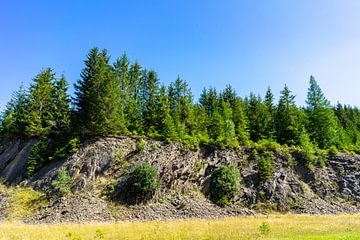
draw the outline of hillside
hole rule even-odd
[[[314,165],[309,167],[299,149],[261,145],[223,149],[204,145],[195,151],[178,142],[166,142],[148,139],[144,140],[128,137],[110,137],[87,140],[79,146],[79,150],[64,160],[51,162],[31,177],[26,176],[26,164],[32,148],[36,143],[35,139],[24,141],[20,140],[6,141],[0,145],[0,177],[4,179],[5,186],[0,189],[0,219],[8,218],[11,214],[13,197],[15,184],[25,189],[29,187],[46,194],[33,200],[27,207],[34,207],[29,214],[16,216],[16,219],[32,223],[80,222],[97,221],[171,219],[186,218],[211,218],[272,212],[282,212],[318,214],[343,213],[357,213],[360,209],[360,156],[341,153],[328,153],[322,156],[325,166]],[[160,188],[148,202],[130,202],[118,191],[123,185],[132,169],[142,162],[147,162],[156,168],[160,181]],[[239,191],[229,205],[220,207],[208,199],[211,175],[221,165],[235,165],[241,174]],[[65,169],[71,178],[71,193],[57,195],[52,184],[61,169]],[[265,156],[274,162],[274,169],[269,178],[260,180],[259,165],[260,159]],[[33,204],[40,200],[43,204]],[[140,148],[139,142],[144,143]]]

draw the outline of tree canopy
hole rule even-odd
[[[107,51],[94,48],[87,55],[78,81],[75,85],[75,93],[72,100],[67,92],[68,86],[64,76],[57,77],[53,69],[49,68],[43,69],[36,75],[28,88],[22,86],[12,96],[0,118],[0,137],[19,136],[23,138],[57,139],[57,141],[46,140],[37,146],[38,152],[37,156],[62,155],[75,142],[74,138],[120,135],[145,136],[170,141],[179,141],[195,148],[200,144],[210,144],[222,147],[237,147],[266,139],[284,144],[302,147],[310,145],[322,148],[336,147],[340,149],[349,149],[360,152],[360,112],[358,108],[338,103],[335,107],[330,104],[313,76],[311,75],[305,108],[299,107],[295,104],[295,97],[287,85],[281,92],[277,104],[269,86],[263,98],[253,93],[243,98],[238,96],[234,88],[229,85],[219,92],[215,87],[205,88],[196,102],[189,84],[179,76],[168,85],[162,85],[156,72],[142,67],[137,61],[131,62],[125,53],[112,64]],[[53,143],[61,141],[61,145]]]

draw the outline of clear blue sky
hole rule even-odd
[[[304,105],[310,75],[314,75],[328,98],[335,104],[338,101],[354,105],[360,105],[360,65],[360,0],[272,0],[244,0],[214,1],[210,0],[116,1],[69,0],[55,1],[27,1],[2,0],[0,6],[0,106],[4,106],[11,96],[11,92],[17,89],[22,81],[27,87],[31,80],[42,68],[49,67],[54,68],[58,74],[64,73],[71,85],[77,81],[87,52],[91,47],[107,48],[113,60],[126,51],[131,60],[138,60],[142,66],[157,71],[161,82],[168,83],[176,79],[177,75],[188,81],[196,98],[205,86],[214,86],[221,90],[226,84],[231,84],[242,97],[251,92],[263,94],[270,85],[277,97],[285,82],[297,97],[297,104]]]

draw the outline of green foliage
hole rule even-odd
[[[96,136],[108,135],[127,132],[121,103],[121,92],[119,86],[119,79],[122,75],[118,73],[117,69],[113,67],[109,64],[109,57],[106,50],[99,51],[96,47],[90,50],[90,51],[85,62],[85,67],[82,71],[81,78],[75,86],[75,100],[77,125],[83,135]]]
[[[258,149],[261,149],[263,151],[275,151],[273,152],[280,151],[281,149],[281,145],[273,140],[265,139],[263,139],[259,141],[258,142],[251,145]]]
[[[27,161],[27,172],[26,170],[28,176],[32,176],[39,170],[51,161],[61,160],[66,158],[70,154],[74,153],[78,151],[78,145],[80,141],[78,137],[75,137],[69,140],[68,144],[64,144],[61,139],[56,139],[54,140],[49,138],[47,139],[43,137],[38,142],[33,148]]]
[[[259,153],[258,152],[256,149],[257,148],[253,148],[251,151],[249,158],[252,160],[258,160]]]
[[[147,163],[141,163],[133,168],[129,175],[129,177],[125,183],[125,187],[126,195],[133,198],[137,200],[144,201],[149,200],[160,186],[160,184],[157,171],[154,167]]]
[[[212,173],[210,183],[210,199],[217,204],[221,206],[224,206],[230,203],[233,198],[238,192],[240,188],[240,173],[237,168],[233,166],[221,165]]]
[[[277,141],[281,144],[294,145],[298,143],[299,135],[303,126],[301,126],[301,122],[299,120],[299,113],[297,108],[295,104],[295,96],[291,94],[291,92],[286,85],[282,91],[276,113],[276,131]]]
[[[17,187],[6,187],[0,184],[0,192],[5,195],[7,200],[6,204],[5,215],[6,219],[11,221],[16,220],[23,220],[24,218],[32,216],[48,204],[48,202],[44,193],[35,190],[31,188],[24,188],[16,186]]]
[[[250,139],[255,142],[265,138],[270,138],[272,137],[272,133],[268,131],[271,123],[271,115],[266,106],[261,99],[260,96],[256,97],[253,93],[251,93],[249,99],[245,100],[247,101],[247,115],[249,122]]]
[[[311,138],[318,144],[320,148],[325,148],[329,147],[333,145],[337,145],[341,144],[341,140],[339,137],[342,130],[334,111],[331,107],[330,103],[325,97],[321,89],[312,75],[310,78],[310,85],[307,96],[307,111],[309,123],[308,126],[309,133]]]
[[[56,179],[51,182],[52,187],[59,192],[60,195],[64,195],[70,193],[71,191],[72,184],[72,180],[65,168],[61,168],[58,172]]]
[[[111,197],[116,191],[116,184],[117,184],[116,180],[111,180],[105,187],[103,191],[103,195],[108,196],[106,197]]]
[[[140,139],[142,140],[136,141],[136,151],[139,151],[140,152],[144,150],[147,144],[147,143],[144,139]]]
[[[264,236],[268,236],[269,235],[271,231],[270,224],[268,222],[264,221],[264,223],[263,221],[259,227],[259,230],[260,234]]]
[[[311,142],[308,134],[304,131],[300,134],[300,145],[301,149],[300,152],[302,156],[306,161],[308,168],[312,169],[315,162],[316,162],[315,147]]]
[[[331,149],[331,154],[336,149],[351,154],[360,154],[360,109],[338,103],[336,107],[331,106],[315,79],[311,76],[305,109],[295,106],[295,97],[286,85],[281,92],[278,104],[274,105],[274,95],[269,86],[263,99],[259,96],[252,93],[244,99],[237,95],[235,89],[228,85],[221,92],[214,88],[204,89],[200,96],[199,101],[195,103],[188,83],[179,77],[168,85],[161,85],[156,72],[146,70],[137,62],[131,63],[125,53],[112,64],[107,51],[92,48],[86,57],[80,79],[75,86],[75,95],[70,109],[70,98],[67,93],[68,87],[65,76],[57,77],[52,69],[47,68],[36,74],[28,90],[22,87],[14,93],[0,117],[0,138],[17,137],[24,139],[35,138],[39,140],[29,158],[27,172],[30,177],[50,161],[62,159],[78,150],[79,138],[103,136],[128,135],[153,138],[168,141],[180,141],[187,149],[196,150],[201,144],[212,145],[222,148],[244,146],[254,146],[259,152],[284,150],[287,146],[294,148],[299,147],[310,168],[315,164],[324,165],[325,160],[316,153],[316,149]],[[144,149],[143,142],[138,142],[137,150]]]
[[[272,178],[273,173],[274,169],[274,162],[271,157],[271,155],[266,155],[268,156],[261,156],[259,161],[258,162],[258,177],[260,181],[265,181]]]

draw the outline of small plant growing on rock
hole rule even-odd
[[[72,180],[65,168],[61,168],[59,171],[57,176],[56,179],[51,182],[51,184],[54,188],[56,190],[62,195],[64,195],[70,193],[72,185]]]
[[[228,205],[231,199],[233,199],[240,189],[240,173],[238,169],[234,166],[222,165],[213,172],[211,177],[210,184],[210,199],[217,204],[221,206]]]
[[[261,157],[258,163],[258,177],[260,181],[266,181],[267,179],[271,179],[273,174],[274,168],[274,163],[272,159],[270,157],[266,156],[267,157],[262,156]]]
[[[130,172],[130,176],[125,183],[125,188],[126,194],[130,197],[134,198],[138,201],[146,201],[152,198],[156,191],[160,187],[160,183],[158,177],[157,171],[154,167],[147,163],[142,163],[132,168],[134,169]]]
[[[142,139],[136,142],[136,149],[139,153],[140,152],[144,150],[147,143],[144,139]]]

